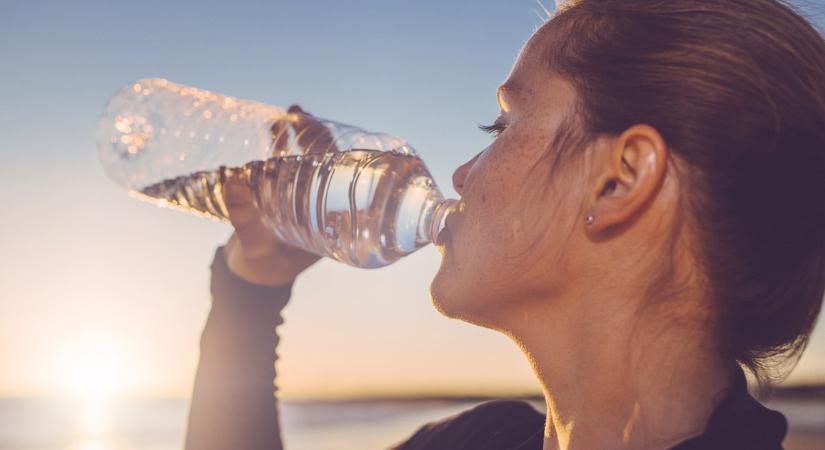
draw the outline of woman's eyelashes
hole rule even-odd
[[[493,124],[489,125],[478,125],[479,129],[484,132],[492,135],[496,137],[506,130],[507,126],[501,119],[497,119]]]

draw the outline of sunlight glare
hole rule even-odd
[[[122,349],[117,348],[111,340],[101,336],[83,340],[64,350],[60,363],[60,377],[61,389],[67,394],[85,399],[103,399],[122,392],[125,374],[122,362]]]
[[[105,439],[93,439],[89,440],[85,440],[81,442],[76,446],[71,449],[73,450],[111,450],[115,447],[110,446]]]
[[[78,410],[77,421],[78,432],[84,436],[91,437],[104,435],[110,428],[110,420],[111,412],[109,407],[104,400],[91,400],[80,403]]]

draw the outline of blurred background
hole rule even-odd
[[[446,196],[455,196],[450,182],[452,171],[490,143],[475,125],[492,122],[497,114],[495,89],[505,77],[521,46],[548,15],[535,0],[310,1],[212,2],[4,1],[0,5],[0,189],[4,194],[0,239],[5,256],[0,273],[0,449],[167,450],[181,448],[189,396],[198,354],[198,338],[209,308],[208,270],[214,251],[231,233],[227,226],[133,200],[105,176],[99,164],[94,143],[95,122],[105,102],[120,86],[150,76],[283,107],[296,102],[318,116],[402,136],[418,149]],[[429,304],[428,285],[439,264],[439,254],[429,246],[391,266],[377,270],[356,269],[325,259],[299,277],[281,329],[278,368],[285,442],[290,449],[381,449],[408,436],[420,425],[461,410],[487,397],[536,395],[539,390],[528,365],[514,345],[501,335],[440,316]],[[789,416],[792,432],[787,448],[824,448],[825,408],[819,386],[825,385],[825,328],[819,326],[806,353],[772,404]],[[823,16],[802,5],[822,29]]]

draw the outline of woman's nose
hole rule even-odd
[[[479,153],[471,159],[462,165],[457,168],[453,174],[452,179],[453,184],[454,188],[459,195],[463,195],[463,190],[466,177],[471,168],[481,153]]]

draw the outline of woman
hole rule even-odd
[[[782,415],[766,409],[747,394],[742,366],[765,382],[784,361],[792,363],[804,348],[823,301],[825,277],[825,42],[807,22],[775,0],[583,0],[569,4],[530,38],[497,94],[501,115],[486,130],[498,135],[491,145],[454,172],[453,182],[465,208],[449,218],[441,246],[442,264],[430,287],[434,304],[445,315],[500,331],[513,339],[529,359],[542,386],[547,406],[546,416],[519,402],[493,402],[420,429],[398,449],[601,449],[624,448],[780,449],[787,425]],[[273,449],[281,447],[272,387],[276,327],[296,276],[318,258],[275,241],[258,219],[245,186],[236,183],[227,187],[235,233],[213,262],[213,306],[203,339],[187,438],[187,449]]]

